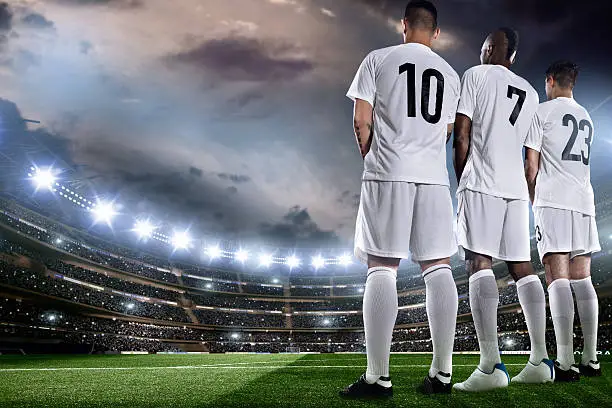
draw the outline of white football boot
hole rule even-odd
[[[550,383],[554,382],[555,376],[554,364],[552,360],[544,359],[537,365],[535,365],[530,362],[528,362],[524,369],[516,376],[511,379],[511,383],[534,384]]]
[[[503,388],[509,386],[509,376],[506,367],[502,362],[494,366],[493,372],[489,374],[485,373],[478,368],[473,372],[467,380],[461,383],[457,383],[453,385],[453,389],[460,391],[473,392],[480,392],[487,391],[499,388]]]

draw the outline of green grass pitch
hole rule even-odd
[[[396,407],[416,406],[421,407],[555,407],[588,406],[594,408],[612,407],[612,361],[610,357],[602,358],[603,377],[597,378],[584,378],[577,384],[513,385],[504,390],[478,394],[453,393],[449,396],[424,396],[417,390],[427,370],[430,359],[428,355],[393,355],[391,359],[391,375],[394,386],[394,399],[387,402],[360,402],[340,400],[337,394],[340,388],[352,382],[365,370],[365,356],[360,354],[332,355],[278,355],[126,355],[102,356],[0,356],[0,407],[130,407],[280,407],[284,408],[317,407],[363,407],[367,406]],[[461,381],[471,373],[478,361],[477,356],[458,355],[454,359],[454,381]],[[527,356],[502,356],[512,376],[518,373],[526,361]]]

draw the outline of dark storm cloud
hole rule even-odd
[[[276,41],[242,37],[229,37],[220,39],[212,39],[205,42],[196,47],[168,57],[168,61],[172,64],[186,64],[215,74],[220,77],[228,80],[247,81],[274,81],[293,80],[313,70],[315,66],[314,62],[306,58],[287,55],[297,50],[292,44]]]
[[[196,177],[202,177],[203,173],[202,169],[195,167],[191,166],[189,169],[189,174]]]
[[[43,29],[52,29],[55,27],[54,23],[41,14],[34,12],[32,12],[22,17],[21,21],[26,25],[31,27]]]
[[[234,183],[239,184],[249,182],[252,180],[249,176],[245,175],[235,174],[219,173],[218,172],[217,177],[223,180],[230,181]]]
[[[335,232],[321,229],[311,217],[307,210],[298,206],[293,206],[283,218],[282,222],[274,224],[265,223],[261,224],[259,234],[269,241],[281,246],[306,245],[338,245],[341,241]]]
[[[246,92],[239,95],[233,98],[228,101],[232,107],[243,108],[256,102],[262,100],[264,97],[263,92],[251,91],[250,92]]]
[[[228,206],[226,200],[230,195],[226,190],[203,177],[197,176],[199,169],[192,167],[186,173],[171,169],[157,158],[149,156],[138,150],[123,149],[117,146],[109,145],[104,142],[88,143],[79,150],[79,156],[89,163],[93,163],[91,158],[96,157],[99,161],[94,168],[84,169],[84,172],[92,172],[96,175],[96,187],[112,196],[118,196],[126,207],[148,212],[164,219],[180,220],[182,222],[193,223],[195,228],[220,229],[230,229],[234,227],[230,221],[220,227],[214,215]]]
[[[0,33],[7,32],[11,30],[12,26],[13,13],[8,3],[2,2],[0,5]]]

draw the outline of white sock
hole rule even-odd
[[[529,275],[518,280],[516,284],[519,300],[527,325],[531,343],[531,351],[529,360],[532,364],[537,365],[544,359],[548,359],[545,336],[546,326],[546,303],[544,290],[540,280],[536,275]]]
[[[490,268],[485,270],[481,270],[469,277],[469,298],[474,324],[478,338],[480,353],[480,358],[479,369],[485,373],[489,373],[493,372],[495,364],[501,363],[497,333],[497,309],[499,301],[499,294],[494,274]]]
[[[433,358],[429,373],[429,377],[434,377],[440,371],[445,373],[452,374],[452,356],[456,326],[456,321],[458,306],[458,296],[450,265],[435,265],[424,271],[423,275],[426,287],[426,307],[433,346]],[[450,376],[448,379],[450,383]]]
[[[397,273],[394,269],[386,267],[372,267],[368,271],[363,300],[363,315],[366,344],[367,362],[366,380],[370,383],[376,382],[382,376],[389,377],[389,361],[392,335],[398,311],[398,300],[396,284]]]
[[[556,279],[548,286],[549,300],[550,307],[555,333],[557,348],[557,360],[563,369],[567,371],[574,362],[573,339],[574,306],[569,279]]]
[[[590,276],[579,280],[572,280],[571,283],[576,299],[577,307],[583,334],[584,341],[584,345],[581,363],[586,364],[590,361],[598,361],[596,352],[597,342],[598,318],[598,300],[597,295],[592,283]]]

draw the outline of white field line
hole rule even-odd
[[[249,370],[304,369],[359,368],[364,368],[364,365],[299,365],[253,366],[238,366],[234,365],[230,366],[224,365],[190,365],[186,366],[167,366],[149,367],[145,366],[135,367],[63,367],[41,368],[10,368],[0,369],[0,373],[10,372],[53,371],[122,371],[155,370],[174,370],[197,369],[226,369]],[[429,368],[431,365],[389,365],[393,368]],[[453,367],[475,367],[475,364],[460,364]],[[524,366],[524,364],[506,364],[506,366]]]

